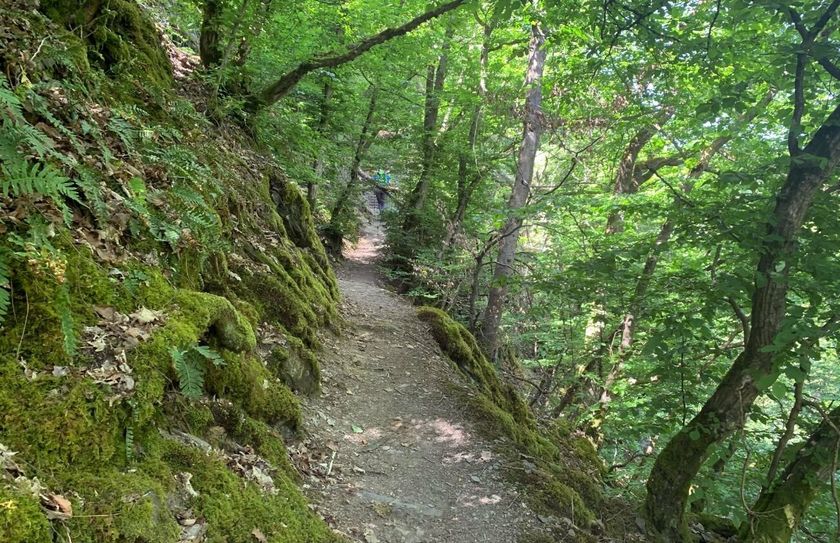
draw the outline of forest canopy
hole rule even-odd
[[[87,67],[107,74],[99,85],[124,100],[120,123],[180,114],[196,132],[234,130],[281,165],[269,175],[272,193],[253,197],[278,206],[281,227],[296,248],[286,262],[306,262],[305,292],[295,299],[286,327],[305,358],[317,342],[311,330],[332,320],[336,295],[329,265],[314,232],[335,260],[371,217],[364,200],[375,189],[388,195],[381,213],[388,237],[383,269],[395,286],[417,303],[442,309],[474,334],[486,360],[523,396],[539,427],[562,426],[594,443],[605,466],[606,495],[621,501],[651,541],[691,541],[709,532],[743,541],[835,541],[840,535],[840,492],[836,487],[840,444],[840,214],[840,0],[748,1],[399,0],[148,0],[144,1],[46,0],[34,8],[76,39],[61,50],[45,41],[52,76],[30,79],[40,47],[24,61],[4,53],[0,83],[0,204],[3,244],[0,248],[0,318],[17,324],[19,266],[45,252],[48,226],[10,216],[13,200],[35,193],[59,209],[57,223],[72,224],[74,207],[93,198],[100,181],[77,187],[88,171],[33,135],[48,107],[22,108],[22,98]],[[177,255],[170,267],[189,289],[215,285],[204,270],[224,265],[202,253],[221,235],[237,237],[229,221],[256,211],[209,211],[200,184],[172,194],[203,160],[173,167],[159,195],[127,180],[132,229],[145,231]],[[239,293],[244,303],[207,316],[205,325],[271,310]],[[162,146],[145,152],[163,164],[166,142],[182,139],[159,124],[154,136],[136,130],[129,138]],[[175,88],[198,96],[174,114],[163,96]],[[288,189],[282,176],[306,195],[285,215]],[[165,192],[174,203],[168,211],[150,212]],[[201,270],[191,275],[186,248],[194,251]],[[88,213],[100,222],[108,212],[90,202]],[[309,296],[318,296],[322,309],[308,310]],[[72,339],[73,322],[54,333]],[[228,178],[207,189],[223,195]],[[182,212],[192,223],[169,222]],[[71,296],[58,284],[56,300]],[[171,356],[200,356],[188,348]],[[171,54],[161,54],[160,36]]]

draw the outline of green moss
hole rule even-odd
[[[191,507],[196,516],[206,519],[208,528],[206,539],[207,543],[220,543],[234,541],[250,541],[254,537],[250,534],[255,528],[259,529],[269,541],[282,541],[286,543],[306,543],[337,542],[341,540],[308,507],[305,500],[293,483],[280,472],[275,473],[274,479],[278,492],[274,495],[264,493],[250,482],[245,482],[234,474],[217,458],[176,443],[169,443],[165,458],[174,470],[192,472],[192,485],[199,495],[192,500]]]
[[[292,428],[297,428],[300,422],[300,408],[298,400],[286,386],[276,380],[257,358],[246,355],[226,355],[225,359],[227,363],[221,367],[209,367],[205,379],[205,387],[208,394],[227,398],[239,405],[252,417],[273,424],[283,424]]]
[[[598,475],[593,476],[592,470],[581,469],[580,467],[568,465],[564,466],[554,464],[550,466],[555,479],[576,491],[588,508],[597,510],[602,505],[604,501],[602,480]]]
[[[531,428],[535,428],[535,421],[528,407],[511,386],[498,378],[495,369],[483,354],[474,337],[467,329],[440,310],[432,307],[423,307],[418,310],[418,317],[431,325],[432,334],[442,349],[456,364],[461,370],[475,382],[479,390],[489,398],[501,409],[511,415],[516,422]]]
[[[547,460],[553,460],[559,457],[560,452],[556,445],[538,432],[518,422],[513,415],[499,407],[485,395],[480,394],[467,399],[476,410],[478,415],[488,420],[495,431],[508,437],[524,452],[536,458]]]
[[[135,81],[142,79],[160,89],[168,89],[172,83],[172,67],[161,45],[161,37],[152,23],[134,0],[42,0],[39,9],[54,21],[71,29],[84,28],[90,61],[114,75],[125,74]]]
[[[288,386],[299,393],[310,394],[317,392],[320,388],[320,367],[316,356],[298,341],[297,346],[293,341],[297,338],[289,338],[290,345],[286,348],[279,347],[273,350],[268,359],[269,369]]]
[[[327,275],[328,283],[334,283],[331,273],[327,273],[330,269],[326,253],[318,237],[315,225],[308,202],[299,189],[280,174],[274,173],[269,179],[273,200],[277,207],[277,212],[283,220],[283,224],[290,239],[300,248],[308,249],[309,253],[317,264],[319,274]]]
[[[29,494],[22,493],[12,488],[5,488],[0,484],[0,541],[11,543],[52,543],[52,531],[49,523],[40,509],[38,500]]]
[[[69,473],[65,483],[81,497],[81,501],[75,500],[74,509],[78,513],[66,522],[75,543],[88,543],[138,541],[149,543],[168,543],[179,540],[180,529],[167,504],[173,473],[161,462],[147,462],[134,467],[130,473],[109,469],[94,473],[76,472]],[[166,481],[166,488],[160,481]]]
[[[296,470],[292,467],[281,435],[272,427],[247,415],[243,409],[228,401],[217,401],[212,404],[212,411],[215,423],[226,429],[230,436],[239,444],[252,446],[257,453],[275,466],[283,470],[289,477],[297,479],[298,475]]]
[[[4,445],[20,453],[27,463],[38,470],[75,469],[85,469],[116,460],[115,456],[122,452],[123,421],[128,417],[121,405],[108,405],[106,390],[89,379],[59,378],[44,374],[29,382],[18,364],[11,356],[2,356],[0,361],[0,432]]]
[[[572,488],[558,481],[551,481],[531,497],[532,506],[539,512],[547,514],[553,514],[571,519],[575,525],[586,528],[596,520],[595,516],[583,501],[578,493]]]

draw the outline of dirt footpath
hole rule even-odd
[[[305,488],[316,507],[332,526],[352,540],[369,543],[516,542],[519,535],[539,527],[539,521],[523,502],[520,491],[504,477],[505,461],[498,456],[493,438],[481,435],[455,390],[466,385],[446,359],[409,303],[381,287],[381,281],[374,264],[381,236],[375,225],[348,255],[348,261],[339,271],[347,327],[341,338],[326,341],[322,363],[324,395],[306,402],[304,409],[308,438],[290,449],[293,459],[304,476]]]

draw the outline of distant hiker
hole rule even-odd
[[[387,188],[391,183],[391,174],[381,169],[374,174],[373,178],[376,184],[374,189],[374,193],[376,198],[378,210],[380,213],[384,210],[387,196]]]

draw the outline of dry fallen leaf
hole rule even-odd
[[[161,312],[151,310],[145,307],[141,307],[140,309],[133,313],[129,315],[131,318],[141,324],[147,324],[156,320],[161,316]]]
[[[254,528],[251,533],[251,534],[255,539],[257,541],[260,543],[268,543],[268,541],[266,537],[263,533],[259,528]]]
[[[71,518],[73,514],[71,502],[61,495],[50,493],[48,494],[42,494],[40,497],[41,506],[47,517],[52,520],[65,520]]]
[[[100,318],[107,320],[114,320],[116,313],[115,309],[111,307],[105,306],[94,306],[94,310]]]

